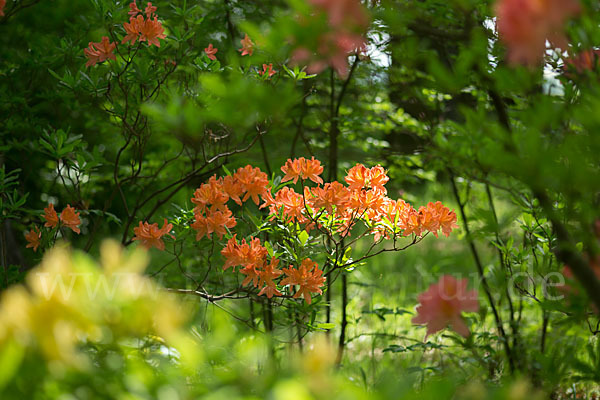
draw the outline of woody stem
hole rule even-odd
[[[458,204],[463,222],[467,240],[477,268],[478,273],[480,277],[483,288],[493,313],[498,332],[506,354],[509,364],[509,370],[511,374],[514,373],[514,361],[511,348],[505,331],[503,325],[502,319],[497,309],[488,283],[484,271],[482,263],[469,229],[468,222],[463,203],[460,198],[455,180],[454,174],[452,170],[449,170],[453,192],[455,198]]]

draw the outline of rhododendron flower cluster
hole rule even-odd
[[[5,15],[4,12],[4,8],[6,4],[6,0],[0,0],[0,16],[4,16]]]
[[[285,175],[281,182],[286,182],[292,180],[294,184],[297,183],[298,178],[304,179],[309,179],[315,183],[322,184],[323,180],[319,175],[323,172],[323,168],[318,160],[315,160],[313,156],[311,160],[307,160],[303,157],[293,160],[289,159],[281,169],[281,170]]]
[[[265,209],[268,205],[272,221],[279,213],[281,209],[281,215],[286,222],[298,222],[301,224],[305,224],[311,222],[304,216],[305,204],[303,194],[297,193],[293,188],[285,187],[276,193],[275,197],[273,197],[268,194],[265,199],[265,203],[260,207]]]
[[[239,205],[250,199],[258,205],[261,197],[267,193],[268,179],[267,175],[258,168],[248,165],[243,168],[239,168],[232,176],[228,176],[217,179],[216,175],[211,177],[207,183],[201,185],[195,192],[191,201],[195,204],[194,213],[195,222],[191,225],[197,232],[196,240],[200,240],[203,236],[211,237],[212,233],[216,233],[220,240],[228,229],[236,226],[236,219],[226,204],[230,199]]]
[[[271,77],[277,73],[277,71],[273,69],[273,67],[272,63],[268,64],[264,64],[262,65],[263,67],[262,71],[259,71],[259,74],[262,76],[266,75],[270,78]]]
[[[344,236],[349,235],[351,229],[357,221],[361,220],[366,224],[377,241],[395,236],[423,235],[429,231],[437,237],[439,230],[447,237],[456,226],[456,213],[444,206],[441,202],[431,203],[416,210],[403,200],[389,199],[385,185],[390,180],[382,166],[368,168],[360,163],[349,170],[345,178],[348,187],[336,181],[324,184],[320,175],[323,169],[318,160],[301,158],[288,161],[281,169],[285,175],[281,182],[291,181],[295,183],[309,179],[319,185],[315,187],[304,187],[303,193],[298,193],[292,188],[284,187],[273,196],[269,192],[265,197],[265,201],[261,207],[269,207],[271,217],[281,215],[286,221],[307,224],[305,229],[309,230],[316,226],[320,228],[327,227]]]
[[[321,288],[324,284],[326,278],[322,276],[324,272],[319,269],[317,264],[308,258],[302,261],[300,267],[296,268],[291,267],[283,270],[287,277],[281,281],[281,285],[296,285],[300,288],[295,293],[294,298],[297,298],[302,295],[307,303],[311,305],[311,293],[323,294]]]
[[[328,30],[319,37],[317,49],[309,49],[300,45],[293,53],[292,60],[297,63],[308,63],[308,72],[313,73],[319,73],[328,66],[333,67],[340,76],[345,77],[348,72],[347,58],[350,52],[357,51],[364,51],[366,47],[365,31],[369,23],[369,18],[364,8],[359,0],[310,0],[309,2],[314,8],[315,13],[325,13],[328,23]]]
[[[52,203],[50,203],[44,210],[45,214],[43,216],[46,222],[44,226],[52,228],[58,226],[59,222],[64,226],[69,228],[79,235],[80,231],[79,226],[81,223],[78,212],[76,212],[74,208],[69,205],[61,212],[59,219]]]
[[[143,14],[137,7],[135,0],[130,5],[130,10],[129,12],[130,18],[129,22],[124,23],[123,26],[126,32],[126,36],[123,38],[122,43],[131,42],[132,45],[138,40],[141,42],[146,41],[149,46],[154,45],[160,48],[160,43],[159,39],[165,39],[164,29],[161,22],[157,18],[156,13],[157,7],[153,6],[151,2],[148,2]]]
[[[160,39],[166,38],[162,24],[158,19],[155,13],[157,8],[149,1],[143,12],[138,8],[135,0],[129,6],[129,13],[130,17],[129,22],[122,23],[126,34],[121,43],[129,42],[133,45],[137,41],[142,42],[146,41],[149,47],[153,45],[160,47]],[[84,49],[84,54],[88,59],[86,67],[94,66],[97,62],[102,62],[108,59],[117,60],[113,52],[116,47],[116,42],[110,42],[108,37],[103,36],[100,43],[89,42],[88,48]]]
[[[268,221],[278,221],[296,232],[303,230],[308,233],[317,228],[317,234],[324,234],[332,238],[336,235],[341,239],[351,234],[358,221],[365,227],[360,236],[372,234],[376,243],[385,239],[413,236],[413,244],[430,232],[437,237],[440,230],[447,237],[456,226],[457,215],[440,202],[431,203],[416,210],[402,199],[394,200],[389,198],[385,186],[390,179],[382,166],[368,167],[358,164],[350,169],[345,178],[346,185],[337,181],[325,183],[322,178],[323,168],[319,160],[301,157],[287,160],[280,170],[284,173],[279,186],[273,187],[265,173],[250,165],[238,169],[232,174],[222,177],[212,176],[195,191],[192,198],[194,219],[189,226],[196,231],[196,240],[207,238],[214,240],[213,233],[220,240],[239,224],[232,210],[250,200],[261,209],[268,209]],[[220,253],[225,259],[223,270],[242,268],[238,271],[245,276],[242,284],[260,288],[259,295],[281,296],[283,286],[297,287],[294,298],[302,297],[310,304],[312,294],[322,294],[322,287],[325,281],[324,273],[315,262],[305,257],[291,261],[287,268],[279,269],[281,261],[276,254],[269,253],[258,238],[237,240],[237,233],[233,233]],[[157,225],[140,224],[135,230],[137,240],[142,240],[144,245],[164,249],[161,237],[170,231],[171,226],[165,219],[165,226],[159,230]],[[301,190],[296,191],[292,185],[301,185]]]
[[[166,248],[162,238],[165,235],[170,235],[174,240],[175,236],[170,233],[173,228],[173,225],[169,223],[164,219],[163,227],[159,228],[157,223],[150,224],[147,222],[139,222],[139,226],[134,228],[135,235],[132,241],[139,241],[141,245],[147,249],[154,247],[162,251]]]
[[[316,183],[317,187],[304,186],[303,191],[299,192],[286,185],[272,195],[267,175],[259,169],[248,166],[239,169],[233,175],[220,178],[214,176],[196,190],[191,201],[196,205],[194,210],[195,220],[192,226],[197,232],[197,240],[216,232],[220,239],[226,232],[226,228],[233,228],[237,223],[226,203],[231,200],[240,205],[251,197],[257,206],[262,198],[261,208],[268,208],[271,219],[282,217],[285,222],[297,222],[304,225],[308,232],[315,227],[325,227],[344,236],[349,235],[351,229],[358,220],[365,222],[377,241],[384,237],[417,235],[421,236],[430,231],[437,237],[439,230],[447,237],[456,226],[457,214],[439,202],[431,203],[416,210],[403,200],[389,199],[385,185],[390,180],[382,166],[368,168],[360,163],[349,170],[345,179],[348,187],[336,181],[324,184],[320,175],[324,172],[319,160],[301,158],[287,161],[281,169],[284,174],[282,182],[291,181],[296,184],[308,180]]]
[[[86,67],[94,66],[97,62],[102,62],[109,59],[116,60],[116,56],[112,53],[116,47],[116,43],[112,42],[113,43],[109,42],[109,37],[103,36],[100,42],[96,43],[92,42],[89,43],[88,48],[84,49],[84,54],[88,59]]]
[[[496,5],[497,22],[499,37],[508,46],[508,60],[515,65],[519,63],[531,66],[535,66],[542,60],[546,46],[546,40],[550,41],[555,47],[566,49],[567,45],[564,33],[564,26],[567,20],[580,12],[580,5],[578,0],[499,0]]]
[[[75,233],[80,234],[80,230],[79,225],[81,224],[80,215],[72,206],[68,205],[63,209],[59,216],[54,208],[54,204],[50,203],[44,210],[44,215],[41,216],[45,220],[44,227],[53,229],[56,228],[65,227],[70,229]],[[29,232],[24,235],[27,242],[26,248],[32,248],[34,252],[37,250],[41,243],[42,236],[42,232],[38,226],[34,226]]]
[[[418,296],[419,304],[416,309],[418,315],[411,320],[415,324],[427,324],[427,336],[442,330],[448,326],[461,335],[467,337],[471,334],[461,315],[462,311],[471,312],[475,312],[479,310],[478,293],[476,290],[467,291],[468,282],[466,278],[461,280],[457,280],[453,277],[449,275],[443,275],[438,283],[431,285],[428,290]]]
[[[302,261],[299,267],[290,266],[282,270],[278,268],[280,260],[273,256],[267,264],[268,253],[266,248],[262,246],[259,239],[255,238],[248,244],[244,238],[239,244],[235,234],[228,242],[221,252],[225,259],[224,270],[233,267],[234,271],[237,266],[242,267],[239,272],[246,276],[241,285],[247,286],[251,284],[255,287],[262,287],[258,295],[265,295],[269,298],[284,295],[278,288],[275,279],[285,276],[279,283],[279,287],[292,286],[298,287],[293,297],[297,298],[303,296],[307,303],[311,305],[312,293],[322,294],[322,288],[326,278],[322,276],[323,271],[319,269],[318,264],[307,258]]]
[[[456,214],[440,202],[430,203],[417,211],[404,201],[388,199],[385,184],[390,180],[382,166],[368,168],[360,163],[349,170],[345,178],[347,186],[336,181],[325,184],[320,176],[324,170],[319,160],[302,158],[290,159],[280,168],[284,175],[281,182],[302,183],[303,190],[299,192],[288,186],[284,186],[274,193],[268,187],[266,175],[262,176],[259,195],[264,199],[260,208],[268,207],[270,219],[280,218],[286,223],[298,223],[308,231],[317,227],[342,236],[349,235],[352,227],[357,221],[363,221],[377,241],[394,236],[422,235],[431,231],[436,237],[440,229],[447,237],[456,226]],[[250,282],[259,283],[261,271],[265,271],[266,254],[256,237],[249,246],[245,241],[238,245],[235,235],[221,253],[227,259],[224,268],[239,265],[244,267],[240,272],[246,275],[245,284]],[[233,198],[224,189],[226,180],[230,181],[230,187],[236,187],[235,182],[244,180],[243,174],[262,175],[248,165],[231,176],[219,180],[213,177],[196,191],[193,201],[201,211],[209,207],[223,208],[228,197]],[[311,293],[321,293],[319,289],[325,280],[317,266],[306,261],[296,269],[282,269],[286,276],[280,285],[292,284],[301,286],[295,297],[303,296],[308,303]],[[278,295],[277,287],[264,287],[260,292],[272,295]],[[271,268],[268,273],[271,279],[282,274]],[[246,189],[241,187],[234,192],[238,200]],[[312,181],[316,186],[305,186],[306,181]]]

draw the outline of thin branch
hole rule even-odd
[[[510,372],[513,373],[515,368],[513,356],[503,324],[501,317],[496,307],[481,261],[470,231],[463,203],[461,201],[453,171],[449,170],[453,192],[461,213],[467,240],[472,254],[487,298],[493,313],[497,328],[500,336],[500,340],[503,344],[509,363]]]

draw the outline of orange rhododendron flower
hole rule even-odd
[[[261,245],[260,239],[256,238],[253,238],[250,243],[249,250],[246,263],[253,264],[262,265],[268,254],[267,249]]]
[[[243,268],[239,272],[247,276],[242,283],[243,287],[252,283],[255,288],[259,285],[260,273],[263,267],[266,262],[267,252],[266,248],[261,245],[259,238],[255,238],[251,241],[250,246],[242,244],[242,250],[245,254]]]
[[[313,208],[318,209],[324,208],[329,214],[333,213],[334,206],[336,210],[336,215],[342,215],[344,211],[349,205],[350,194],[350,190],[340,183],[336,181],[330,183],[326,183],[323,188],[317,187],[310,189],[310,190],[314,197],[311,204]]]
[[[147,41],[148,46],[155,45],[156,47],[160,47],[160,43],[158,39],[165,39],[164,29],[161,22],[157,20],[157,17],[151,20],[149,17],[145,22],[140,31],[139,41]]]
[[[270,210],[270,214],[276,214],[277,212],[277,205],[274,198],[273,197],[270,189],[267,189],[261,196],[263,200],[263,204],[260,205],[259,209],[262,209],[268,206]]]
[[[235,176],[228,176],[223,177],[222,184],[222,189],[224,193],[228,195],[230,199],[234,201],[237,204],[241,206],[242,205],[242,201],[240,197],[244,194],[244,189],[242,185]]]
[[[212,60],[216,60],[217,59],[215,55],[218,51],[218,49],[213,47],[212,43],[210,43],[208,47],[204,49],[205,53],[206,53],[208,58]]]
[[[126,21],[123,25],[126,32],[126,36],[122,39],[122,43],[126,43],[126,42],[130,41],[132,45],[135,44],[136,40],[139,38],[139,34],[144,24],[144,17],[141,15],[136,16],[138,17],[131,16],[128,24]]]
[[[305,160],[302,164],[302,179],[309,179],[314,182],[318,184],[322,184],[323,182],[322,178],[319,175],[323,172],[323,168],[319,160],[315,160],[314,156],[309,160]]]
[[[368,185],[368,180],[370,176],[370,170],[361,164],[357,164],[357,165],[351,168],[344,179],[349,186],[351,190],[361,189]]]
[[[441,202],[437,202],[433,204],[438,214],[437,217],[439,221],[440,227],[444,236],[448,237],[453,229],[458,227],[457,223],[457,217],[455,212],[447,207],[443,206]]]
[[[292,160],[288,159],[285,164],[285,165],[280,168],[285,175],[281,182],[284,182],[292,180],[295,185],[297,182],[298,178],[304,179],[309,179],[318,184],[323,184],[323,179],[319,176],[323,171],[320,161],[312,157],[312,159],[308,160],[301,156],[300,158]]]
[[[435,203],[430,202],[426,207],[420,207],[419,211],[420,223],[423,228],[433,233],[437,238],[438,234],[437,231],[442,228],[442,233],[447,237],[448,237],[452,230],[458,227],[456,223],[457,217],[454,211],[451,211],[440,202],[439,201]]]
[[[280,283],[282,286],[291,285],[291,286],[298,285],[298,289],[293,297],[296,298],[303,296],[306,302],[310,305],[312,300],[311,293],[315,293],[322,294],[322,287],[326,279],[325,277],[322,277],[323,271],[319,269],[317,264],[308,258],[303,260],[299,268],[295,268],[292,266],[283,270],[286,276]]]
[[[384,186],[389,180],[389,178],[383,168],[379,165],[371,168],[370,169],[361,164],[358,164],[349,170],[345,178],[345,180],[351,190],[357,190],[365,188],[377,188],[386,193]]]
[[[254,49],[254,44],[247,34],[245,34],[245,38],[241,39],[242,48],[237,50],[241,52],[241,56],[249,55],[250,57],[253,53]]]
[[[227,244],[221,251],[221,253],[225,259],[225,263],[222,270],[226,270],[232,266],[235,271],[235,267],[241,265],[245,262],[244,253],[242,250],[241,245],[237,243],[236,233],[234,236],[228,240]]]
[[[88,48],[84,49],[84,53],[88,60],[86,64],[86,68],[92,66],[99,62],[102,62],[108,59],[116,60],[116,56],[112,52],[116,47],[116,43],[112,42],[113,43],[109,42],[109,37],[103,36],[100,42],[96,43],[92,42],[89,42]]]
[[[30,232],[25,235],[25,237],[28,243],[25,248],[33,248],[33,251],[36,252],[38,247],[39,247],[41,238],[41,232],[37,226],[35,226],[34,229],[31,229]]]
[[[229,196],[223,189],[223,181],[220,177],[218,180],[214,174],[208,182],[201,185],[194,193],[194,197],[191,199],[192,203],[196,204],[195,212],[204,211],[207,207],[211,205],[215,208],[220,209],[224,208]]]
[[[555,46],[566,50],[566,39],[563,32],[565,22],[580,12],[580,5],[578,0],[499,0],[496,5],[497,22],[499,37],[508,47],[508,60],[514,64],[520,63],[532,66],[537,64],[542,60],[546,46],[546,40],[550,41]]]
[[[140,11],[136,4],[136,0],[133,0],[129,5],[130,10],[128,13],[129,15],[134,16],[142,12]]]
[[[79,213],[74,211],[76,210],[68,204],[67,207],[61,212],[60,217],[61,223],[65,226],[71,229],[76,233],[79,234],[80,232],[79,226],[81,222],[79,217]]]
[[[264,76],[266,73],[269,78],[273,76],[273,75],[277,73],[277,71],[273,70],[273,66],[271,62],[270,64],[263,64],[263,70],[261,71],[259,71],[259,75]]]
[[[351,192],[349,203],[350,207],[356,210],[359,216],[367,212],[370,218],[371,218],[383,211],[384,201],[386,199],[384,191],[376,187],[376,189],[358,190]]]
[[[235,234],[228,242],[225,248],[222,249],[221,253],[226,259],[223,269],[225,270],[231,267],[242,266],[246,267],[250,265],[255,265],[262,266],[268,253],[266,248],[260,244],[260,240],[258,238],[254,238],[248,246],[244,238],[238,245]]]
[[[260,208],[269,207],[271,219],[275,218],[282,211],[282,215],[288,222],[295,221],[305,224],[304,229],[309,231],[321,223],[314,219],[320,219],[324,212],[335,218],[329,229],[343,236],[347,236],[357,221],[362,220],[369,225],[376,242],[383,238],[390,238],[397,235],[409,236],[413,234],[419,236],[428,231],[437,237],[440,229],[446,237],[457,225],[456,213],[444,206],[441,202],[431,203],[417,211],[403,200],[393,200],[387,197],[385,185],[389,180],[385,169],[379,165],[369,168],[361,164],[357,164],[349,170],[345,178],[348,187],[336,181],[312,188],[304,187],[303,196],[286,187],[273,195],[269,191],[263,195],[264,202]],[[307,160],[301,157],[297,159],[288,159],[281,169],[285,174],[281,182],[291,181],[295,183],[300,179],[311,179],[317,183],[323,183],[318,175],[323,171],[320,163],[316,159]]]
[[[4,16],[5,15],[4,12],[4,8],[6,4],[6,0],[0,0],[0,16]]]
[[[147,6],[144,11],[144,14],[145,12],[147,18],[149,19],[151,18],[153,13],[156,12],[157,8],[158,7],[153,6],[151,2],[149,2],[148,1]]]
[[[223,235],[227,233],[227,228],[233,228],[237,223],[231,212],[226,205],[222,210],[218,209],[211,209],[207,211],[207,216],[205,217],[198,213],[195,214],[195,222],[190,226],[198,231],[197,232],[196,240],[200,240],[204,236],[210,237],[211,233],[216,233],[219,237],[219,239],[222,239]]]
[[[174,239],[175,238],[170,232],[174,226],[167,222],[165,218],[163,226],[160,230],[157,223],[150,224],[147,222],[139,222],[139,226],[134,229],[135,236],[132,240],[136,240],[140,241],[141,245],[148,249],[155,247],[161,251],[165,249],[165,245],[162,239],[163,236],[168,234],[170,236]]]
[[[418,296],[418,300],[420,304],[416,309],[418,315],[411,320],[415,324],[427,324],[427,336],[428,336],[445,328],[449,325],[453,330],[465,337],[469,337],[470,333],[468,328],[461,316],[462,311],[475,312],[479,310],[478,295],[476,290],[467,291],[468,282],[466,278],[459,281],[449,275],[443,275],[438,283],[432,284],[427,291]]]
[[[258,295],[266,294],[268,298],[272,298],[274,295],[281,296],[282,294],[277,288],[276,283],[272,280],[281,276],[283,272],[277,268],[280,260],[274,257],[271,260],[270,264],[266,265],[263,270],[259,272],[259,286],[264,285]]]
[[[277,193],[275,198],[275,202],[277,209],[283,208],[283,215],[291,220],[302,219],[302,212],[305,208],[303,197],[302,195],[297,193],[292,189],[288,187],[284,187]],[[274,211],[273,209],[270,211]]]
[[[407,210],[400,218],[397,225],[403,229],[403,236],[408,236],[412,234],[419,236],[423,233],[424,230],[419,213],[411,207],[411,209]]]
[[[310,203],[310,199],[309,198],[305,205],[305,199],[301,194],[297,193],[292,189],[288,187],[285,187],[278,191],[274,200],[270,193],[263,195],[265,202],[260,208],[263,208],[269,205],[269,213],[273,219],[281,212],[284,219],[288,222],[296,221],[302,224],[306,223],[309,221],[303,214],[303,212]],[[309,189],[305,187],[305,191],[309,191]]]
[[[58,215],[54,209],[54,205],[51,203],[49,203],[48,207],[44,208],[45,213],[43,217],[46,221],[45,225],[43,226],[53,228],[57,226],[59,221]]]
[[[248,164],[246,167],[237,169],[239,170],[233,175],[241,185],[246,193],[242,200],[245,201],[251,198],[257,206],[260,202],[259,197],[264,195],[267,193],[269,184],[267,175],[258,168],[254,168]]]
[[[285,174],[281,182],[284,182],[292,180],[295,185],[301,176],[302,171],[301,168],[301,159],[293,159],[295,160],[288,159],[285,164],[285,165],[281,167],[281,171]]]
[[[370,186],[372,187],[383,188],[388,181],[389,181],[389,177],[388,177],[384,168],[378,165],[371,168],[369,172],[370,172]]]
[[[190,225],[196,232],[196,240],[199,241],[205,236],[209,237],[210,233],[209,232],[209,222],[207,218],[200,213],[195,213],[194,216],[195,222]]]
[[[247,265],[241,269],[240,268],[240,273],[246,276],[242,282],[242,286],[248,286],[251,282],[254,287],[258,287],[259,280],[260,276],[260,266],[254,263]]]

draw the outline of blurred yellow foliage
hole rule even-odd
[[[57,246],[45,255],[41,264],[28,274],[25,286],[15,286],[4,292],[0,304],[0,350],[10,342],[40,353],[46,360],[56,366],[62,365],[81,369],[86,367],[88,361],[83,353],[78,350],[78,344],[86,341],[102,343],[113,342],[130,337],[142,337],[153,334],[168,341],[186,336],[180,330],[188,318],[188,310],[149,278],[142,275],[148,261],[147,253],[139,249],[128,253],[115,241],[105,241],[101,248],[101,265],[97,265],[90,257],[80,252],[74,252],[64,245]]]

